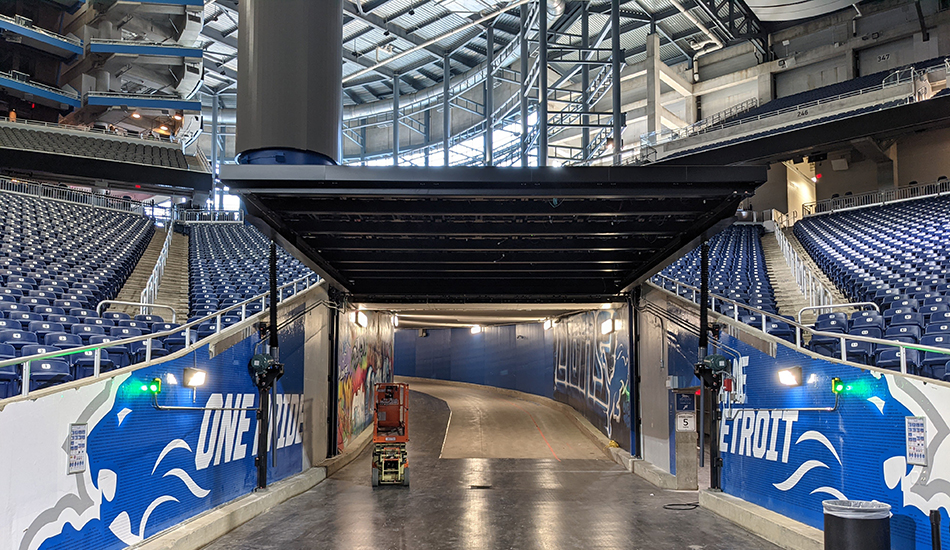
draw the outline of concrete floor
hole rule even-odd
[[[370,449],[355,461],[309,491],[244,524],[204,549],[208,550],[275,549],[576,549],[717,550],[778,549],[704,509],[672,511],[662,509],[663,504],[697,501],[696,492],[661,491],[612,462],[561,413],[538,404],[502,396],[492,391],[415,383],[410,398],[410,457],[411,487],[370,487]]]

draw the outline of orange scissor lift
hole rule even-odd
[[[375,385],[374,429],[373,436],[372,485],[375,487],[381,484],[400,485],[409,486],[409,475],[407,445],[408,441],[408,385],[401,383],[380,383]]]

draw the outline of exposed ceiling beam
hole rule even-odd
[[[426,44],[426,41],[415,36],[405,31],[400,27],[390,23],[380,17],[370,13],[360,13],[356,7],[349,3],[344,3],[344,12],[354,18],[365,22],[381,30],[386,31],[423,49],[438,58],[442,57],[444,53],[442,49],[434,45]]]
[[[221,32],[213,28],[206,26],[204,26],[201,32],[201,35],[215,41],[226,45],[236,50],[238,49],[238,40],[232,36],[225,35]]]

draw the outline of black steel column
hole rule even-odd
[[[581,28],[583,55],[586,58],[589,54],[587,50],[590,46],[589,35],[589,2],[582,2]],[[581,67],[582,87],[582,99],[583,103],[582,112],[587,113],[589,110],[590,95],[589,90],[589,65],[585,63]],[[582,118],[582,123],[584,126],[582,130],[582,154],[584,161],[590,157],[590,139],[589,116],[585,114]]]
[[[639,304],[642,288],[639,286],[634,289],[632,296],[628,296],[628,303],[629,315],[628,322],[631,354],[630,363],[632,368],[629,376],[630,400],[632,427],[636,437],[631,439],[631,455],[636,458],[642,458],[641,445],[642,438],[640,402],[641,401],[640,390],[639,319],[637,308]]]
[[[337,163],[341,160],[342,120],[342,38],[343,0],[282,0],[277,10],[272,0],[243,0],[239,3],[238,70],[239,87],[236,147],[241,163],[264,164],[316,164]]]
[[[485,161],[487,166],[493,166],[493,138],[494,108],[493,101],[494,79],[493,69],[494,61],[494,40],[493,27],[489,26],[486,31],[487,51],[486,59],[487,71],[485,85],[485,94],[484,103],[486,123],[485,144]]]
[[[528,5],[524,4],[519,7],[521,28],[520,37],[521,42],[520,69],[521,84],[520,91],[521,137],[521,167],[528,167],[528,90],[527,85],[528,81],[529,63],[528,22]]]
[[[547,58],[547,36],[548,32],[547,17],[547,0],[539,0],[539,55],[538,59],[539,67],[538,122],[539,133],[538,138],[538,166],[548,166],[548,122],[547,97],[548,93]]]
[[[448,167],[450,162],[449,146],[449,142],[451,131],[451,121],[450,110],[451,106],[450,87],[451,74],[450,63],[450,58],[447,53],[443,58],[443,144],[444,166]]]
[[[393,166],[399,166],[399,141],[400,137],[399,118],[399,98],[400,94],[399,85],[399,77],[398,73],[394,73],[393,78],[393,134],[392,132],[393,140]]]
[[[620,43],[621,32],[620,17],[620,0],[611,0],[611,28],[612,52],[611,56],[612,64],[613,139],[613,164],[618,166],[621,162],[622,138],[621,72],[622,54]]]

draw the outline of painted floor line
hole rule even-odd
[[[449,409],[449,413],[443,438],[443,442],[440,451],[439,459],[443,458],[444,449],[446,442],[452,417],[452,411],[453,410]]]
[[[513,404],[527,414],[534,424],[545,443],[557,461],[561,461],[548,441],[537,423],[529,412],[516,402],[510,400],[506,400]]]

